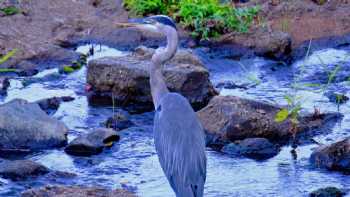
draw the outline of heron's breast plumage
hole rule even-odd
[[[169,93],[161,98],[160,107],[157,109],[154,122],[154,132],[156,149],[158,154],[161,165],[172,187],[176,190],[177,184],[184,184],[186,185],[195,184],[199,182],[204,185],[206,173],[205,139],[203,130],[195,112],[193,110],[186,98],[176,93]]]

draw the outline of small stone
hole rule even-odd
[[[134,125],[134,123],[133,122],[129,120],[129,115],[127,112],[123,111],[119,111],[112,117],[108,118],[108,120],[104,123],[107,128],[111,128],[118,131],[128,128]]]
[[[9,78],[7,77],[0,77],[0,95],[5,95],[7,94],[7,90],[10,85]]]
[[[340,197],[345,196],[345,192],[335,187],[325,187],[327,188],[322,188],[315,191],[311,192],[309,196],[312,197]]]
[[[222,152],[223,152],[230,155],[234,155],[241,156],[241,155],[246,156],[246,157],[260,160],[261,159],[267,159],[272,157],[278,154],[279,150],[279,148],[264,138],[247,138],[247,139],[240,141],[237,143],[232,143],[228,144],[223,147]]]
[[[78,137],[68,144],[69,145],[65,148],[65,152],[68,154],[76,156],[89,156],[98,154],[102,152],[104,148],[104,147],[108,147],[112,146],[114,142],[119,140],[120,137],[119,137],[115,131],[111,129],[102,128],[98,128],[88,133]]]

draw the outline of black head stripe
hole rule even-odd
[[[158,15],[149,17],[148,18],[156,21],[162,24],[170,26],[176,29],[177,29],[174,21],[170,17],[163,15]]]

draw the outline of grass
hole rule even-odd
[[[11,72],[9,73],[13,72],[11,73],[16,72],[19,71],[17,69],[9,68],[0,68],[0,73],[8,73]]]
[[[0,8],[1,13],[2,12],[7,16],[16,15],[14,14],[19,14],[21,12],[20,9],[16,8],[18,7],[12,6],[7,6],[9,7]]]
[[[218,0],[124,0],[124,6],[131,11],[130,12],[136,16],[145,16],[151,14],[162,14],[169,15],[182,25],[186,29],[190,31],[192,36],[201,40],[208,40],[221,34],[232,32],[248,32],[249,28],[261,8],[257,6],[246,8],[234,8],[230,3],[222,3]]]

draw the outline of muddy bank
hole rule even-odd
[[[32,69],[37,67],[46,65],[57,66],[64,64],[68,64],[78,59],[79,54],[69,49],[79,43],[90,42],[100,43],[115,47],[127,49],[135,47],[141,44],[152,46],[160,43],[164,43],[164,39],[161,35],[142,32],[134,28],[121,28],[116,25],[117,22],[125,22],[128,18],[128,13],[123,9],[121,0],[107,0],[101,1],[81,0],[77,1],[73,0],[62,1],[48,0],[40,0],[36,1],[3,1],[0,6],[15,6],[21,11],[17,14],[8,16],[0,16],[0,55],[3,55],[13,49],[17,49],[17,52],[11,60],[0,66],[3,67],[11,67],[23,69]]]

